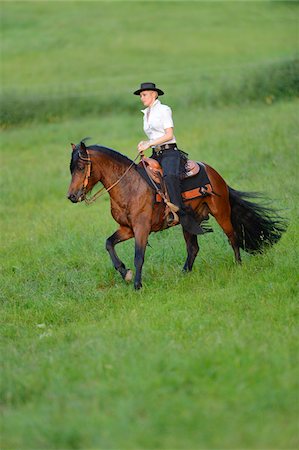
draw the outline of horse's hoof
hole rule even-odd
[[[135,290],[138,290],[142,288],[142,283],[141,282],[139,283],[135,283],[134,286]]]
[[[133,278],[133,274],[132,270],[128,269],[124,278],[125,281],[127,282],[131,282],[132,278]]]

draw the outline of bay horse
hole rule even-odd
[[[105,189],[109,191],[111,206],[111,214],[120,227],[106,240],[106,248],[111,258],[114,267],[121,275],[124,280],[131,281],[133,274],[118,257],[115,251],[115,245],[134,237],[135,241],[135,256],[134,260],[135,270],[134,287],[139,290],[142,286],[142,270],[149,233],[161,231],[168,228],[165,212],[165,203],[156,203],[156,193],[138,169],[137,164],[126,156],[112,149],[98,145],[85,146],[84,139],[78,145],[72,144],[72,153],[70,165],[71,181],[67,196],[71,202],[76,203],[87,199],[86,195],[100,181]],[[185,201],[186,206],[192,209],[199,224],[203,221],[207,220],[210,214],[214,217],[226,235],[233,249],[236,263],[241,263],[240,248],[250,253],[262,253],[265,247],[275,244],[286,229],[286,222],[273,209],[251,202],[248,198],[257,197],[257,194],[237,191],[228,186],[222,177],[210,165],[204,164],[205,168],[213,189],[213,194]],[[199,249],[197,236],[183,230],[187,253],[187,258],[183,267],[186,272],[191,271]]]

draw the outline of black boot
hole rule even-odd
[[[197,223],[195,219],[192,215],[188,214],[183,210],[182,209],[179,213],[180,222],[182,226],[183,229],[191,234],[196,235],[204,234],[204,231],[201,226]]]
[[[168,176],[164,176],[164,179],[171,202],[180,208],[178,212],[179,219],[183,229],[194,235],[204,234],[204,231],[192,215],[192,211],[186,211],[182,201],[181,194],[180,179],[175,176],[172,175]],[[168,221],[168,226],[175,225],[171,221],[171,216]]]

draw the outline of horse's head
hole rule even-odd
[[[70,165],[70,171],[72,177],[67,196],[69,200],[75,203],[79,202],[85,199],[86,194],[93,188],[90,181],[91,169],[91,161],[89,153],[83,141],[81,141],[79,145],[71,144],[73,149],[72,154]]]

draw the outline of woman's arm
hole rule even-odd
[[[173,128],[168,128],[166,129],[165,130],[165,134],[159,138],[154,140],[148,141],[141,141],[138,145],[138,150],[140,154],[143,154],[144,151],[153,146],[160,145],[172,139],[173,137]]]

